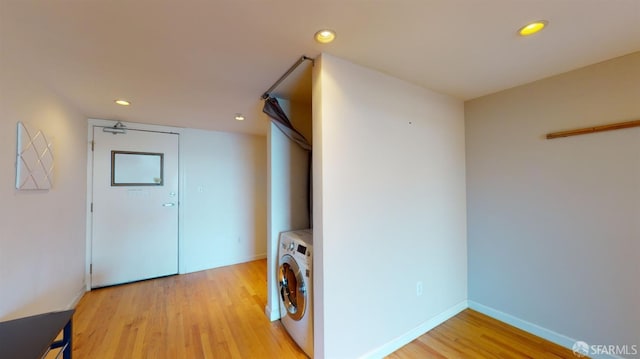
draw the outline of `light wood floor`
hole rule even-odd
[[[266,301],[266,259],[243,264],[194,273],[163,278],[96,290],[86,293],[77,306],[74,318],[74,332],[73,355],[75,359],[94,358],[116,358],[120,359],[137,358],[161,359],[236,358],[307,358],[289,337],[279,321],[269,322],[264,312]]]
[[[86,293],[77,306],[74,321],[73,355],[75,359],[94,358],[147,358],[160,359],[235,358],[306,358],[304,354],[289,337],[279,321],[269,322],[264,313],[266,302],[266,259],[243,264],[96,290]],[[470,310],[466,310],[389,356],[390,359],[408,358],[575,358],[570,351]]]
[[[553,358],[577,358],[572,351],[472,310],[467,309],[387,357],[391,359],[428,358],[530,358],[534,359]]]

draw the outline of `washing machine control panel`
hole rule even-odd
[[[311,252],[308,247],[302,244],[298,244],[292,241],[293,242],[285,242],[281,243],[282,248],[286,254],[287,253],[288,253],[295,256],[299,256],[300,255],[304,257],[309,257],[311,256]]]

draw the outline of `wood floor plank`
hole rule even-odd
[[[86,293],[77,307],[74,319],[74,358],[186,358],[302,358],[306,357],[289,336],[279,322],[269,322],[264,313],[266,302],[266,260],[262,260],[234,266],[99,289]]]
[[[95,290],[85,294],[78,305],[74,317],[74,343],[73,354],[75,358],[161,359],[240,358],[307,358],[303,352],[288,335],[279,321],[269,322],[264,313],[266,302],[266,259],[252,262],[183,275],[162,278]],[[432,358],[436,359],[461,358],[547,358],[552,359],[565,358],[576,359],[571,351],[471,310],[465,310],[387,357],[397,359]]]
[[[512,359],[556,359],[560,358],[571,359],[577,358],[572,351],[472,310],[467,309],[388,356],[393,359],[434,358],[469,359],[481,358]]]

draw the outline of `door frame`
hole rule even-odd
[[[94,127],[113,127],[118,121],[116,120],[92,119],[88,119],[87,136],[87,160],[86,193],[86,201],[85,216],[86,220],[85,233],[85,287],[86,291],[91,291],[92,234],[93,232],[93,220],[91,208],[93,200],[93,153],[92,144]],[[178,189],[179,193],[178,220],[178,274],[184,273],[182,266],[184,262],[182,256],[183,220],[184,212],[179,208],[184,205],[183,196],[184,192],[184,162],[182,159],[182,152],[183,141],[179,140],[178,151]],[[121,121],[120,122],[131,129],[144,130],[158,132],[173,133],[178,134],[183,140],[183,128]]]

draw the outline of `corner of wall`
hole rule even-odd
[[[382,358],[387,356],[399,349],[443,323],[450,319],[469,307],[468,302],[465,300],[449,308],[426,321],[420,324],[420,325],[387,343],[363,355],[362,358]]]

